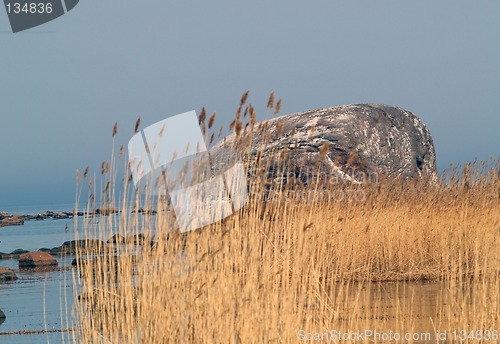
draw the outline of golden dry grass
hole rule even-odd
[[[498,163],[488,170],[484,164],[468,165],[467,169],[450,171],[451,177],[435,186],[411,181],[382,181],[374,184],[342,186],[343,190],[362,193],[363,200],[344,199],[318,200],[313,197],[300,197],[275,186],[268,195],[261,179],[252,180],[249,203],[240,211],[224,221],[187,234],[175,233],[164,203],[155,204],[158,215],[130,214],[130,206],[154,206],[127,194],[128,184],[118,203],[123,213],[101,219],[99,225],[87,220],[86,235],[108,239],[114,226],[124,236],[142,233],[155,238],[155,245],[122,245],[118,259],[113,252],[79,266],[75,281],[83,298],[75,305],[76,327],[73,333],[76,343],[296,343],[302,330],[308,333],[335,330],[347,332],[360,330],[423,331],[498,330],[500,318],[500,220],[499,215],[500,171]],[[305,194],[318,195],[320,186],[312,184],[305,189]],[[115,202],[115,190],[105,187],[108,202]],[[426,287],[436,292],[427,301]],[[81,259],[91,256],[93,252],[83,252]],[[338,192],[340,186],[331,186],[330,192]],[[463,341],[477,343],[477,338]],[[360,342],[374,342],[369,337]],[[110,177],[113,186],[113,163]]]

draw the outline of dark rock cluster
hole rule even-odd
[[[96,239],[85,239],[66,241],[62,245],[51,248],[41,248],[36,251],[53,256],[71,255],[75,255],[78,250],[89,252],[93,254],[102,254],[116,251],[115,247],[111,245],[123,244],[144,245],[148,245],[152,246],[154,242],[149,236],[143,233],[135,234],[125,237],[120,234],[115,234],[106,242]],[[21,256],[32,252],[22,249],[17,249],[9,253],[0,252],[0,260],[5,259],[21,259]]]
[[[16,214],[11,216],[9,215],[6,217],[0,217],[0,227],[11,226],[19,225],[23,225],[25,220],[20,216]]]
[[[72,218],[75,216],[107,216],[112,214],[116,214],[121,212],[120,210],[113,208],[97,208],[89,212],[59,212],[47,211],[41,214],[30,215],[26,214],[9,214],[5,212],[0,212],[0,227],[19,225],[23,225],[26,221],[35,220],[40,221],[48,219],[67,219]],[[132,213],[136,213],[147,215],[156,215],[158,211],[154,210],[149,210],[141,208],[132,211]]]
[[[48,219],[67,219],[73,217],[74,213],[64,212],[57,212],[47,211],[42,214],[31,215],[23,214],[9,214],[5,212],[0,212],[0,227],[10,226],[17,225],[24,225],[25,221],[34,220],[39,220],[37,221]]]

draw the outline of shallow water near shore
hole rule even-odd
[[[72,320],[73,294],[72,274],[76,272],[76,268],[70,266],[75,255],[54,256],[58,262],[59,269],[51,272],[26,272],[18,270],[18,259],[0,259],[0,266],[13,269],[19,279],[13,282],[0,284],[0,309],[5,313],[6,317],[0,324],[0,343],[67,343],[72,334],[68,332],[59,333],[60,329],[65,331],[71,327]],[[51,248],[60,246],[63,242],[75,239],[75,225],[79,230],[79,239],[85,238],[82,233],[84,217],[64,219],[46,219],[42,221],[30,220],[19,226],[0,227],[0,252],[9,253],[17,249],[35,251],[41,248]],[[56,212],[72,212],[73,204],[60,205],[33,206],[4,208],[0,209],[11,214],[35,214],[42,213],[48,210]],[[97,216],[89,221],[104,221],[106,217]]]
[[[347,323],[350,316],[354,313],[358,323],[366,322],[365,328],[351,329],[355,332],[359,331],[363,333],[367,331],[378,332],[380,336],[387,335],[393,332],[393,338],[399,336],[403,337],[407,334],[416,337],[411,339],[416,343],[435,342],[435,333],[445,326],[445,317],[442,317],[441,310],[448,304],[444,291],[447,285],[442,282],[424,282],[405,281],[401,282],[377,282],[359,287],[354,284],[347,290],[349,302],[341,306],[342,312],[346,316],[341,316],[339,324]]]
[[[0,259],[0,266],[11,268],[17,273],[18,281],[0,284],[0,307],[6,315],[4,322],[0,324],[0,343],[67,343],[71,336],[68,332],[60,333],[61,328],[65,330],[71,326],[71,315],[73,304],[73,287],[71,262],[75,256],[55,256],[58,262],[59,269],[51,272],[30,272],[18,271],[18,259]],[[59,246],[64,242],[75,238],[74,224],[75,219],[48,219],[41,221],[30,220],[21,226],[0,227],[0,252],[9,253],[17,249],[33,251],[43,248],[51,248]],[[48,210],[55,211],[71,211],[72,205],[54,206],[40,206],[5,209],[8,213],[35,214]],[[78,226],[82,226],[84,218],[77,218]],[[11,334],[20,332],[30,332],[30,334]]]
[[[50,272],[20,272],[16,270],[18,281],[0,284],[0,307],[6,315],[6,319],[0,326],[0,342],[5,343],[42,343],[50,341],[50,343],[64,343],[59,330],[71,327],[71,311],[73,304],[72,270],[62,270]],[[13,269],[17,269],[17,259],[10,259],[6,260],[0,260],[0,264]],[[70,266],[72,257],[56,257],[60,267]],[[11,334],[24,331],[29,332],[33,334]],[[64,333],[67,343],[68,333]],[[66,318],[66,308],[68,316]]]

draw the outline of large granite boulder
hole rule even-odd
[[[57,260],[49,254],[45,252],[36,251],[34,252],[25,253],[19,256],[19,269],[33,269],[51,267],[57,267],[58,265]]]
[[[0,283],[8,281],[13,281],[17,280],[17,276],[16,275],[11,269],[4,267],[0,267]]]
[[[428,129],[418,117],[409,111],[394,106],[375,104],[355,104],[291,114],[255,124],[241,131],[238,137],[240,148],[250,147],[251,154],[260,160],[260,165],[267,166],[269,176],[275,180],[295,178],[304,183],[313,180],[318,173],[328,177],[333,176],[342,182],[364,182],[369,175],[371,179],[381,177],[415,179],[432,182],[437,182],[436,161],[435,151],[432,138]],[[235,142],[236,135],[233,133],[210,149],[216,170],[221,156],[226,156],[226,148]],[[286,168],[286,178],[283,174],[282,166]]]

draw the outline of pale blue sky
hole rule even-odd
[[[90,165],[95,171],[110,154],[111,132],[115,120],[120,124],[118,141],[126,143],[132,135],[136,117],[141,116],[143,127],[169,116],[206,106],[208,110],[218,112],[218,123],[228,125],[243,91],[250,90],[252,100],[263,119],[268,93],[274,89],[283,100],[283,114],[359,102],[385,103],[402,107],[420,116],[432,131],[437,151],[439,168],[477,158],[484,159],[500,156],[500,113],[500,1],[372,1],[177,1],[83,0],[76,8],[59,19],[24,33],[11,34],[5,10],[0,9],[0,206],[73,202],[75,192],[75,170]]]

